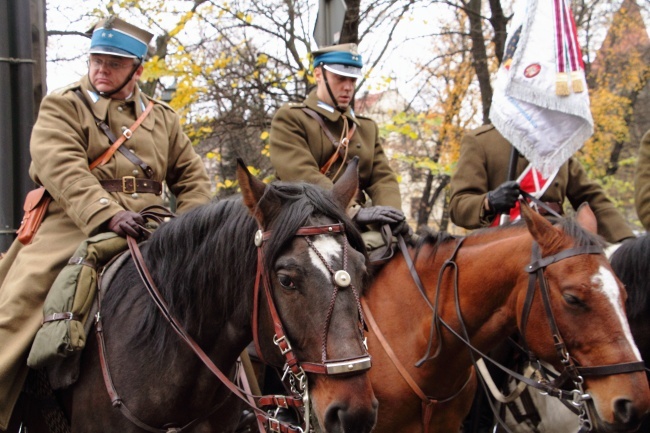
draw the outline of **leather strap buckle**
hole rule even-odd
[[[127,128],[127,129],[124,130],[122,134],[127,140],[131,138],[133,134],[132,130],[131,130]]]
[[[126,176],[122,177],[122,191],[127,194],[131,194],[136,193],[136,181],[134,176]]]

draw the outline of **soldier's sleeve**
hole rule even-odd
[[[616,208],[613,202],[609,199],[601,186],[596,182],[589,179],[586,172],[579,161],[573,157],[569,159],[569,178],[567,184],[566,196],[575,210],[583,203],[587,202],[596,216],[598,228],[598,233],[609,242],[614,243],[619,242],[626,238],[634,236],[624,217]]]
[[[84,122],[81,103],[73,102],[75,98],[59,93],[54,93],[43,98],[38,117],[33,129],[30,144],[30,151],[32,159],[31,173],[48,191],[80,229],[89,236],[97,233],[102,225],[114,215],[123,209],[102,187],[96,177],[90,172],[87,151],[87,127],[96,127],[93,121]]]
[[[486,214],[483,204],[485,198],[489,190],[487,167],[487,157],[484,149],[479,142],[480,137],[473,134],[466,134],[462,139],[459,158],[455,172],[451,179],[450,186],[450,218],[454,224],[467,229],[475,229],[489,225],[494,217]]]
[[[373,205],[380,205],[391,206],[397,209],[402,210],[401,196],[395,172],[390,166],[388,159],[379,140],[379,133],[377,124],[371,120],[373,126],[375,139],[372,169],[369,185],[366,188],[366,192],[372,200]]]
[[[311,151],[307,125],[303,122],[310,121],[298,113],[299,109],[285,105],[279,109],[272,119],[269,140],[270,147],[269,151],[271,162],[279,179],[286,181],[303,181],[319,185],[327,189],[331,189],[333,185],[332,181],[320,172],[320,168]],[[315,121],[311,120],[319,128]]]
[[[211,200],[210,181],[204,164],[201,158],[195,151],[189,138],[182,129],[177,113],[168,107],[161,107],[165,112],[164,118],[169,134],[169,158],[165,180],[170,189],[177,199],[177,213],[182,213],[196,206],[207,203]]]
[[[640,145],[638,160],[636,169],[634,182],[635,192],[635,205],[638,216],[646,231],[650,231],[650,131],[645,133]]]

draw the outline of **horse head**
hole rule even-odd
[[[526,268],[529,274],[537,276],[537,283],[531,276],[526,299],[518,298],[521,314],[518,318],[520,329],[530,350],[543,360],[550,362],[559,370],[568,372],[574,383],[574,404],[581,407],[586,401],[591,417],[584,419],[604,431],[627,431],[637,427],[642,417],[650,409],[650,392],[639,352],[633,340],[625,313],[625,290],[615,275],[602,250],[602,241],[596,235],[596,218],[587,204],[579,207],[574,221],[565,220],[554,225],[522,204],[522,214],[539,252]]]
[[[259,225],[255,241],[258,248],[258,276],[261,280],[259,295],[255,295],[253,314],[253,332],[258,353],[269,364],[285,368],[285,372],[292,377],[292,392],[304,399],[324,431],[334,433],[348,431],[369,432],[375,424],[377,404],[366,372],[370,365],[370,359],[363,341],[363,322],[359,300],[367,280],[365,249],[359,233],[344,211],[357,193],[358,185],[357,159],[349,163],[346,172],[330,192],[310,184],[277,182],[269,186],[252,176],[240,160],[237,173],[244,203]]]

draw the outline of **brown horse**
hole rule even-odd
[[[279,182],[267,185],[252,177],[241,161],[237,172],[243,198],[223,200],[203,206],[163,224],[141,248],[142,257],[171,314],[219,369],[233,378],[237,357],[254,337],[266,361],[275,365],[292,364],[287,374],[295,375],[296,395],[311,403],[312,422],[328,433],[369,432],[375,423],[377,406],[367,373],[368,357],[364,344],[359,300],[367,275],[363,242],[344,210],[357,191],[357,175],[354,163],[330,193],[312,185]],[[237,424],[242,403],[173,330],[150,297],[137,270],[137,263],[129,259],[123,264],[105,292],[100,311],[105,358],[101,360],[102,339],[92,332],[83,354],[80,378],[72,389],[72,432],[232,432]],[[256,294],[256,274],[265,289]],[[341,363],[346,367],[344,375],[335,375]],[[112,386],[105,383],[106,372],[112,377]],[[282,424],[282,431],[299,431]]]
[[[588,206],[582,206],[574,220],[564,220],[555,225],[522,205],[525,223],[477,231],[463,238],[427,236],[416,248],[409,248],[409,257],[415,263],[413,276],[403,255],[397,255],[380,270],[363,299],[364,310],[371,325],[373,316],[380,331],[371,328],[367,342],[374,361],[370,376],[380,406],[375,433],[416,432],[457,433],[470,408],[476,385],[472,351],[468,347],[468,343],[483,354],[517,331],[522,333],[530,351],[561,370],[584,372],[584,383],[575,375],[577,402],[588,405],[592,423],[604,431],[625,431],[636,428],[641,418],[650,409],[650,391],[624,312],[625,292],[615,277],[595,235],[596,219]],[[630,372],[612,375],[609,369],[597,369],[605,375],[591,376],[583,367],[615,366],[619,364],[629,367]],[[543,270],[548,302],[544,302],[544,292],[538,279],[529,290],[530,274],[539,272]],[[414,279],[419,279],[424,293],[420,293]],[[542,254],[531,258],[534,250]],[[387,352],[393,352],[394,362]]]

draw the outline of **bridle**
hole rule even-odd
[[[322,336],[321,362],[299,362],[286,335],[270,289],[271,285],[268,272],[264,267],[264,254],[263,245],[272,235],[271,231],[258,230],[255,236],[255,243],[258,253],[258,263],[254,293],[253,322],[252,326],[255,348],[262,362],[266,363],[263,358],[258,333],[259,327],[260,279],[263,283],[264,291],[275,332],[273,341],[280,351],[285,360],[284,371],[284,377],[288,376],[293,396],[284,398],[283,404],[303,410],[304,431],[309,431],[309,397],[306,373],[333,375],[358,373],[369,369],[371,365],[371,359],[364,344],[365,355],[347,359],[327,360],[327,337],[335,302],[340,289],[350,288],[355,298],[360,320],[360,338],[363,338],[364,321],[359,294],[353,283],[349,274],[346,269],[348,256],[348,245],[344,223],[336,224],[313,226],[299,228],[294,236],[304,236],[308,245],[316,254],[326,267],[332,278],[334,289],[328,310]],[[343,234],[343,269],[335,271],[314,245],[309,236]],[[281,423],[275,418],[269,418],[268,423],[271,431],[276,431],[272,427]]]
[[[258,249],[258,261],[254,297],[253,330],[256,349],[261,357],[258,333],[258,324],[259,282],[261,278],[264,282],[265,293],[273,322],[275,333],[273,340],[286,360],[285,374],[289,374],[292,385],[292,395],[252,396],[241,389],[225,374],[220,370],[203,350],[186,331],[170,311],[167,304],[153,280],[135,239],[129,236],[127,242],[135,267],[153,301],[174,330],[203,363],[230,391],[249,405],[256,414],[260,429],[266,429],[270,432],[293,433],[305,433],[311,430],[309,423],[309,412],[310,406],[306,372],[330,375],[358,373],[369,369],[371,364],[370,357],[367,352],[362,356],[348,359],[334,360],[326,360],[326,338],[336,298],[339,290],[350,286],[356,300],[360,319],[360,335],[363,334],[364,322],[358,294],[346,269],[347,261],[347,241],[343,223],[331,225],[300,227],[294,236],[307,236],[323,234],[343,234],[343,269],[335,272],[308,239],[308,244],[316,252],[332,275],[332,281],[335,287],[328,312],[324,332],[322,359],[320,363],[306,362],[300,363],[294,353],[285,333],[271,293],[268,273],[264,267],[263,243],[271,237],[271,232],[258,230],[255,236],[255,244]],[[95,317],[95,327],[97,336],[101,368],[105,384],[113,406],[119,408],[125,417],[142,429],[154,433],[179,433],[185,431],[211,415],[219,409],[226,399],[221,400],[205,414],[180,427],[159,428],[150,426],[133,414],[127,407],[115,388],[108,365],[100,309],[101,290],[97,294],[98,311]],[[282,422],[260,408],[265,406],[290,407],[303,410],[302,426],[296,426]]]
[[[543,258],[538,244],[533,242],[531,261],[525,268],[529,275],[529,281],[522,314],[521,334],[527,349],[524,337],[536,288],[538,286],[556,350],[564,368],[560,375],[554,380],[537,381],[511,370],[495,361],[472,345],[460,311],[458,283],[458,267],[455,260],[465,238],[459,238],[451,256],[443,264],[440,270],[436,291],[436,297],[433,304],[427,297],[425,288],[420,279],[403,238],[399,235],[398,240],[401,252],[406,261],[412,277],[422,297],[433,312],[433,316],[429,341],[426,353],[415,366],[420,366],[425,362],[436,357],[441,351],[441,339],[438,337],[438,345],[434,354],[429,356],[435,334],[440,335],[441,324],[469,348],[474,368],[478,369],[476,355],[486,359],[513,378],[552,396],[569,401],[571,405],[577,409],[580,425],[580,433],[593,430],[593,425],[586,402],[591,400],[591,396],[584,392],[584,376],[601,376],[645,371],[644,361],[589,367],[578,366],[570,355],[562,338],[552,310],[548,286],[544,271],[549,265],[574,256],[586,254],[603,254],[602,247],[595,245],[590,245],[571,248]],[[457,314],[462,330],[462,335],[445,322],[438,314],[438,299],[442,277],[448,267],[453,270],[453,281]],[[576,387],[568,392],[561,387],[570,381]],[[537,361],[540,371],[542,368],[540,362],[530,350],[526,349],[530,358]],[[497,415],[497,419],[506,432],[512,432]],[[495,412],[492,402],[488,400]],[[425,401],[423,398],[423,410]]]

